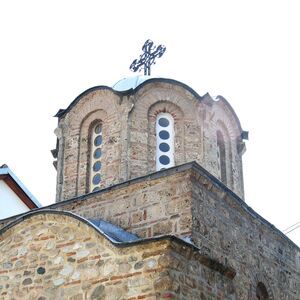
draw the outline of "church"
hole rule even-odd
[[[174,79],[153,77],[145,75],[122,79],[112,86],[96,86],[85,91],[70,103],[68,107],[57,112],[58,125],[55,130],[57,145],[52,152],[57,173],[56,203],[5,219],[0,220],[0,299],[76,300],[93,299],[135,300],[140,299],[218,299],[243,300],[250,299],[295,300],[300,298],[300,249],[282,233],[246,204],[244,197],[242,158],[248,133],[243,130],[237,115],[227,100],[221,96],[211,97],[208,93],[201,96],[191,87]]]

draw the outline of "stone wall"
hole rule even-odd
[[[225,139],[226,149],[226,170],[228,179],[226,185],[243,198],[242,156],[244,149],[244,144],[241,138],[242,129],[236,116],[227,101],[222,99],[215,101],[208,95],[201,97],[185,85],[171,80],[156,79],[145,83],[142,87],[127,94],[117,93],[107,87],[99,87],[89,90],[78,97],[63,114],[59,116],[59,124],[55,132],[58,138],[57,185],[57,192],[56,201],[66,200],[89,192],[90,137],[89,128],[97,119],[103,123],[103,144],[101,161],[102,165],[101,174],[102,180],[100,186],[102,188],[134,178],[155,172],[155,151],[156,147],[155,124],[157,114],[161,112],[168,112],[174,117],[175,135],[175,165],[180,165],[187,162],[196,161],[215,176],[221,178],[221,171],[218,163],[217,138],[217,130],[222,130]]]
[[[34,214],[0,234],[0,299],[29,299],[48,300],[67,299],[71,300],[90,299],[121,299],[125,300],[148,299],[192,299],[201,295],[201,299],[213,298],[224,299],[233,299],[234,293],[232,282],[233,273],[216,262],[202,256],[193,247],[168,238],[159,240],[147,241],[117,247],[100,234],[97,230],[79,219],[67,214],[57,214],[47,212]]]
[[[121,184],[114,188],[110,188],[102,192],[84,196],[74,201],[67,201],[47,207],[58,210],[71,211],[79,215],[88,219],[96,219],[100,218],[119,226],[141,237],[151,237],[166,234],[172,234],[180,236],[186,236],[191,234],[191,190],[190,173],[181,172],[177,173],[173,168],[173,175],[165,178],[163,175],[165,171],[159,174],[148,177],[148,180],[135,180],[130,184]]]
[[[42,214],[30,218],[18,224],[4,233],[0,238],[0,299],[54,299],[68,299],[72,300],[89,299],[155,299],[157,294],[163,298],[163,285],[157,284],[165,267],[158,263],[159,259],[165,252],[166,244],[158,242],[149,245],[140,245],[124,248],[117,248],[90,226],[69,216]]]
[[[170,286],[169,290],[173,292],[174,298],[179,299],[222,299],[233,300],[237,299],[233,282],[235,274],[234,270],[225,267],[217,262],[213,261],[193,250],[174,243],[171,251],[165,254],[161,262],[169,268],[170,280]]]
[[[226,189],[209,175],[205,176],[198,171],[193,173],[191,179],[193,183],[192,188],[192,214],[193,226],[192,239],[202,252],[215,259],[234,268],[237,273],[234,282],[238,300],[255,299],[256,286],[260,281],[265,285],[271,299],[300,299],[300,249],[280,232],[246,205],[234,194]]]
[[[180,237],[190,237],[202,254],[236,270],[236,275],[233,281],[233,285],[237,295],[237,299],[255,299],[255,292],[257,284],[261,282],[266,286],[271,299],[300,299],[300,260],[300,249],[278,230],[257,214],[239,198],[215,178],[197,164],[193,163],[169,169],[123,183],[99,192],[49,206],[52,210],[60,210],[71,211],[90,219],[101,218],[139,235],[141,237],[151,237],[166,234],[170,234]],[[174,280],[181,282],[179,273],[174,271]],[[2,226],[11,222],[13,218],[2,221]],[[188,289],[182,285],[181,291]]]

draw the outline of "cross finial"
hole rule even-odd
[[[149,38],[144,44],[142,48],[143,54],[141,54],[139,59],[135,59],[130,66],[130,70],[134,72],[139,71],[144,68],[144,75],[150,75],[150,68],[152,64],[155,64],[155,61],[156,57],[161,57],[164,53],[166,49],[166,47],[162,45],[157,46],[153,46],[153,43]]]

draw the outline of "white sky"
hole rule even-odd
[[[12,0],[0,2],[0,105],[1,111],[0,124],[1,132],[0,163],[6,163],[43,205],[54,203],[56,174],[50,150],[55,148],[56,138],[53,132],[58,119],[52,117],[59,108],[66,108],[73,99],[86,89],[98,85],[111,85],[123,77],[135,75],[128,70],[132,60],[139,57],[143,43],[149,38],[156,44],[165,44],[168,50],[152,69],[152,75],[176,79],[189,85],[200,94],[222,95],[230,102],[240,119],[243,129],[250,131],[250,139],[247,143],[247,151],[244,157],[244,174],[246,203],[278,228],[283,229],[300,221],[300,209],[298,188],[300,163],[299,146],[299,95],[300,47],[299,35],[300,23],[298,1],[285,0],[235,1],[171,1],[167,0],[161,1],[73,1],[17,1]],[[300,246],[300,228],[287,235]]]

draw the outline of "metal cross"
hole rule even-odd
[[[139,59],[135,59],[130,66],[130,70],[134,72],[139,71],[144,68],[144,75],[150,75],[150,69],[151,65],[156,63],[155,61],[156,57],[161,57],[164,53],[166,49],[166,47],[162,45],[157,46],[153,46],[153,43],[149,38],[144,44],[142,48],[143,54],[141,54]]]

